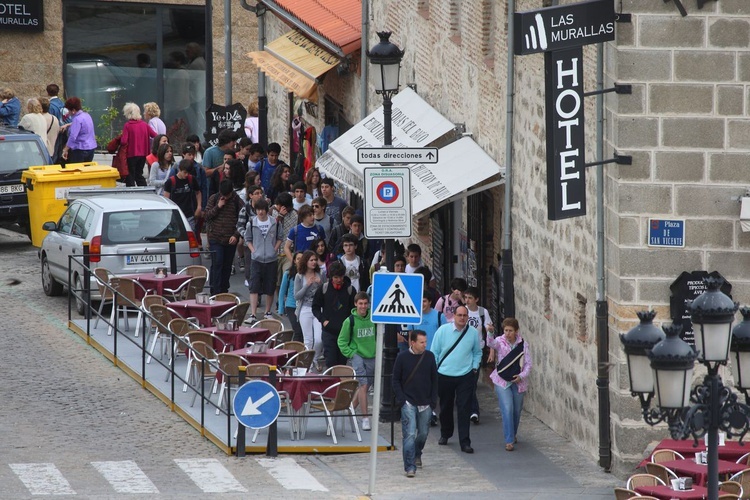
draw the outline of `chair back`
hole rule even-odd
[[[729,493],[721,493],[721,491],[718,497],[718,500],[734,500],[742,498],[738,495]]]
[[[209,297],[215,301],[226,302],[232,302],[236,304],[240,304],[240,299],[237,295],[230,293],[220,293]]]
[[[124,298],[136,305],[136,307],[140,305],[141,301],[136,295],[136,289],[140,289],[142,293],[141,295],[144,296],[147,294],[147,290],[138,282],[130,278],[122,277],[112,277],[110,280],[110,286],[114,289]],[[121,306],[126,305],[117,303]]]
[[[159,333],[171,333],[168,327],[169,324],[172,320],[172,316],[170,312],[168,307],[158,304],[154,304],[149,307],[149,313],[157,322],[153,323],[156,327]]]
[[[629,500],[633,497],[637,497],[639,495],[636,491],[624,488],[616,487],[614,488],[615,496],[615,500]]]
[[[97,284],[100,296],[102,297],[102,300],[111,300],[113,297],[113,293],[111,289],[104,284],[109,285],[111,278],[115,276],[110,271],[105,268],[100,267],[93,270],[94,274],[97,280]]]
[[[263,319],[258,321],[251,326],[254,328],[263,328],[268,330],[273,335],[284,330],[284,326],[282,322],[278,320],[274,319]]]
[[[191,347],[196,358],[199,362],[204,359],[207,361],[203,364],[203,376],[206,377],[212,376],[216,373],[215,364],[217,360],[217,354],[209,344],[201,341],[191,342]]]
[[[142,307],[146,310],[150,310],[150,305],[166,305],[170,302],[160,295],[147,295],[142,298]]]
[[[650,463],[646,463],[646,470],[648,474],[652,474],[660,479],[666,484],[670,484],[671,479],[674,479],[678,477],[675,473],[666,467],[658,463]]]
[[[636,474],[630,476],[625,487],[629,489],[634,489],[638,487],[645,486],[653,486],[666,485],[666,483],[656,476],[646,473]]]
[[[333,401],[333,405],[329,409],[331,412],[345,410],[350,407],[357,393],[359,382],[355,380],[346,380],[333,385],[338,385],[336,395]]]
[[[739,457],[741,458],[737,459],[736,463],[741,464],[750,465],[750,452],[749,452]]]
[[[264,377],[268,377],[270,373],[271,366],[267,364],[257,363],[251,363],[246,366],[246,375],[248,379],[258,379]]]
[[[204,288],[207,280],[207,278],[198,276],[190,279],[187,284],[183,290],[183,296],[180,298],[183,300],[190,300],[195,299],[196,295],[201,292]]]
[[[188,332],[185,336],[187,340],[191,345],[196,342],[202,342],[208,345],[213,346],[213,337],[211,333],[197,330],[193,330]]]
[[[170,321],[168,325],[169,329],[176,335],[181,336],[185,336],[187,333],[195,328],[195,326],[187,320],[183,318],[177,318]]]
[[[278,344],[275,348],[280,349],[295,350],[298,354],[306,349],[304,343],[296,341],[290,341],[282,344]]]
[[[185,274],[194,277],[203,277],[208,278],[209,274],[208,270],[205,266],[199,265],[190,265],[180,270],[177,274]]]
[[[735,474],[729,478],[729,481],[732,481],[740,483],[744,493],[750,491],[750,468],[749,468]]]
[[[247,364],[245,359],[238,355],[226,353],[217,353],[218,359],[219,369],[226,375],[233,378],[235,384],[238,384],[239,371],[239,367]]]
[[[336,365],[327,369],[323,374],[342,378],[355,378],[355,370],[351,366],[345,365]]]
[[[232,319],[236,321],[241,325],[244,321],[250,306],[250,302],[241,302],[234,307],[232,313]]]
[[[304,368],[310,370],[315,358],[315,350],[304,350],[299,352],[290,358],[286,366],[291,366],[299,368]]]
[[[661,449],[653,452],[651,456],[651,462],[658,463],[680,459],[684,459],[683,455],[673,450],[669,449]]]
[[[739,482],[735,481],[724,481],[719,484],[719,493],[725,493],[734,494],[742,497],[743,491],[742,485]]]

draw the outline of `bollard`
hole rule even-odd
[[[237,442],[237,448],[236,455],[239,459],[246,456],[246,429],[244,425],[238,421]],[[238,366],[239,373],[238,384],[238,389],[243,386],[246,380],[246,366]]]
[[[85,241],[82,243],[83,249],[83,264],[84,268],[83,277],[83,289],[81,292],[85,303],[84,314],[87,324],[86,331],[90,331],[91,308],[90,267],[90,258],[89,251],[90,242]]]
[[[176,250],[176,238],[171,238],[168,240],[169,244],[169,249],[170,269],[170,273],[175,274],[177,273]]]
[[[269,426],[269,431],[267,445],[267,450],[266,455],[270,457],[277,457],[278,453],[277,428],[277,422],[276,420]],[[276,372],[278,368],[275,366],[270,366],[269,373],[269,383],[274,387],[276,387],[277,376]]]

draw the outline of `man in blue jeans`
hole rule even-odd
[[[409,332],[409,349],[398,354],[393,369],[392,385],[397,404],[401,404],[401,415],[403,442],[402,448],[405,472],[408,478],[415,477],[416,469],[422,467],[421,455],[429,432],[432,409],[436,408],[438,399],[437,366],[433,353],[427,350],[427,337],[425,331],[413,330]]]

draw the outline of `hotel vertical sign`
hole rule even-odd
[[[545,53],[546,131],[548,206],[548,217],[551,221],[586,215],[584,149],[583,76],[582,47]]]
[[[591,0],[575,4],[550,7],[534,11],[514,14],[514,54],[521,55],[545,52],[545,84],[548,203],[548,220],[558,220],[586,215],[585,184],[584,98],[582,46],[614,40],[615,13],[613,0]]]

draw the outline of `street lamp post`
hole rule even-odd
[[[398,91],[400,66],[404,52],[389,40],[391,32],[382,31],[377,33],[381,41],[366,53],[373,68],[375,91],[383,97],[383,124],[384,134],[383,141],[385,146],[392,146],[392,98]],[[396,325],[386,325],[385,332],[383,358],[383,370],[384,378],[387,382],[384,386],[381,401],[382,406],[381,419],[385,421],[395,421],[399,419],[398,410],[392,406],[393,397],[390,381],[396,356],[398,351],[397,342],[398,329]],[[386,266],[389,271],[393,271],[395,259],[394,252],[394,239],[385,239]]]
[[[747,395],[750,385],[750,310],[743,309],[744,321],[733,330],[731,328],[738,305],[720,290],[723,279],[709,277],[704,279],[708,289],[689,305],[695,336],[695,349],[680,339],[681,325],[663,326],[666,338],[661,337],[651,323],[656,313],[639,313],[640,324],[621,337],[628,363],[631,393],[639,397],[645,422],[652,426],[665,421],[673,439],[684,439],[691,435],[697,445],[698,439],[708,435],[708,500],[718,500],[718,431],[723,431],[730,437],[739,436],[741,442],[750,427],[750,406],[739,402],[736,393],[724,385],[718,373],[720,365],[726,365],[731,347],[736,386]],[[707,373],[702,382],[691,389],[694,364],[696,359],[706,367]],[[648,357],[651,370],[646,369],[643,357],[644,353]],[[650,407],[654,398],[656,407]]]

